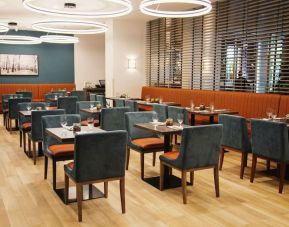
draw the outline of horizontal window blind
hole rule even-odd
[[[262,93],[289,93],[289,0],[227,0],[214,3],[211,13],[201,17],[180,19],[162,18],[147,22],[147,37],[146,41],[147,53],[147,86],[170,87],[211,90],[229,90]]]

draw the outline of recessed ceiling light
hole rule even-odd
[[[54,35],[43,35],[45,36],[41,36],[40,38],[42,42],[49,43],[66,44],[74,44],[79,42],[79,39],[77,37],[71,36]]]
[[[87,1],[89,0],[73,0],[73,2],[64,2],[64,6],[58,3],[56,8],[51,0],[22,0],[24,7],[29,10],[40,13],[56,16],[72,17],[85,18],[100,18],[115,17],[122,16],[128,14],[132,11],[132,5],[130,0],[101,0],[97,1],[93,0]],[[61,0],[58,0],[57,3],[61,2]]]
[[[182,18],[200,16],[204,15],[210,12],[212,8],[211,1],[212,0],[143,0],[140,5],[140,9],[142,13],[152,16],[163,17],[178,18]],[[181,3],[190,4],[194,7],[196,5],[201,6],[201,8],[193,9],[192,8],[192,7],[188,10],[173,11],[163,10],[159,10],[161,4],[173,4],[177,4]]]
[[[6,32],[10,29],[9,28],[8,26],[4,24],[0,24],[0,32]]]
[[[16,45],[14,44],[27,45],[40,44],[41,42],[40,38],[29,36],[23,36],[5,35],[0,35],[0,44],[11,44]]]
[[[98,22],[81,21],[71,20],[50,20],[48,21],[43,21],[32,24],[32,28],[39,31],[55,33],[68,34],[93,34],[102,33],[106,32],[108,28],[105,24]]]

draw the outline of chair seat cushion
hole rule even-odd
[[[66,164],[67,168],[71,170],[74,168],[74,162],[68,162],[70,163]]]
[[[163,156],[169,159],[170,159],[174,160],[178,158],[179,154],[179,151],[170,151],[172,152],[167,152],[162,155]]]
[[[73,155],[74,151],[74,144],[55,144],[57,145],[52,145],[48,147],[48,149],[52,155],[57,156],[64,156]]]
[[[30,131],[31,129],[32,123],[31,122],[27,122],[22,124],[22,129],[25,131]]]
[[[99,121],[100,120],[94,120],[94,127],[96,127],[100,126]],[[88,126],[88,124],[87,120],[83,120],[82,122],[81,120],[81,125],[84,126]]]
[[[131,140],[133,141],[131,142],[138,146],[142,148],[143,149],[161,148],[164,146],[164,143],[162,139],[153,137],[148,137],[150,138],[143,138]]]

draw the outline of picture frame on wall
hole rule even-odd
[[[0,76],[38,76],[39,71],[38,66],[38,56],[36,55],[31,55],[11,54],[0,54]]]

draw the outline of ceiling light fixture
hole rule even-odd
[[[40,37],[41,41],[47,43],[66,44],[74,44],[79,42],[79,39],[77,37],[71,36],[54,35],[45,35]]]
[[[180,18],[185,18],[190,17],[201,16],[206,14],[210,12],[212,8],[211,1],[212,0],[143,0],[140,5],[140,9],[142,13],[153,16],[161,17]],[[186,10],[187,11],[171,11],[161,10],[157,9],[159,8],[161,4],[170,4],[172,3],[174,4],[179,3],[192,4],[197,5],[202,7],[202,8]],[[152,6],[156,6],[156,9],[153,9]]]
[[[52,1],[34,0],[23,0],[23,6],[27,9],[32,11],[49,15],[58,16],[70,17],[87,18],[99,18],[116,17],[125,15],[129,14],[132,10],[132,5],[130,0],[114,0],[104,1],[104,0],[96,2],[102,6],[100,7],[97,5],[96,9],[92,9],[91,2],[89,2],[85,5],[85,0],[78,0],[80,6],[81,4],[81,9],[77,10],[77,3],[65,2],[64,5],[64,9],[62,5],[62,7],[55,8],[51,2]],[[105,10],[105,6],[107,6],[112,3],[113,7],[110,11],[109,9]],[[77,0],[72,1],[76,2]],[[117,7],[118,9],[114,9]]]
[[[8,23],[9,29],[14,30],[17,32],[18,30],[18,23],[16,22],[10,22]]]
[[[0,24],[0,34],[1,32],[5,32],[9,31],[9,27],[4,24]]]
[[[68,34],[95,34],[107,32],[108,28],[105,24],[98,22],[80,21],[72,20],[51,20],[47,21],[43,21],[32,24],[32,28],[39,31],[55,33]]]
[[[0,35],[0,44],[4,44],[23,45],[29,45],[40,44],[41,42],[40,38],[29,36],[23,36],[5,35]]]

